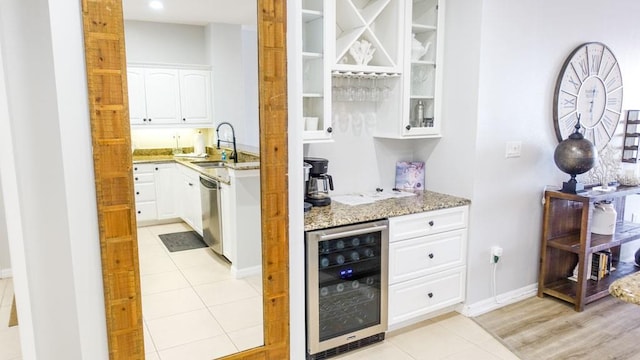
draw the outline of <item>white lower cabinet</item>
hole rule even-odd
[[[176,179],[175,163],[145,163],[143,164],[134,164],[133,168],[134,186],[134,191],[136,210],[136,220],[140,222],[173,218],[178,217],[175,204],[176,202],[176,193],[175,189]]]
[[[444,307],[462,302],[464,298],[465,273],[463,268],[459,269],[454,269],[392,285],[389,288],[389,325],[397,324],[414,319]]]
[[[390,218],[389,222],[390,237],[389,252],[389,315],[388,322],[390,331],[428,318],[430,313],[464,301],[465,293],[466,259],[468,215],[468,206],[464,206]]]
[[[133,167],[134,193],[136,210],[136,218],[137,222],[153,220],[157,219],[156,196],[154,174],[154,164],[135,164]]]
[[[177,191],[176,184],[178,183],[177,172],[175,163],[159,163],[154,166],[156,199],[157,217],[159,219],[163,219],[178,218],[177,204]]]
[[[181,183],[179,187],[179,197],[181,201],[179,207],[180,211],[179,213],[181,218],[197,232],[201,235],[203,235],[202,215],[202,210],[200,194],[200,177],[198,172],[182,165],[178,165],[181,178]]]

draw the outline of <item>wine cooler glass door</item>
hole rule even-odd
[[[388,228],[385,221],[307,233],[307,312],[308,346],[311,353],[328,349],[371,335],[386,331],[387,313],[387,276]]]

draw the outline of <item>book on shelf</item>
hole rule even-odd
[[[594,280],[599,281],[611,272],[612,256],[610,251],[599,251],[591,255],[591,279]]]
[[[608,250],[600,251],[595,253],[589,254],[587,261],[590,266],[589,279],[593,280],[598,281],[605,277],[613,271],[615,271],[615,267],[612,266],[612,253]],[[578,265],[576,265],[573,270],[572,275],[566,278],[572,281],[577,282],[578,274]]]

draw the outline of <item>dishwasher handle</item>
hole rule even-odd
[[[200,182],[202,186],[208,189],[219,189],[219,182],[214,180],[206,179],[202,177],[200,177]]]

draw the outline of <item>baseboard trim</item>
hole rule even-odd
[[[505,306],[534,296],[537,294],[537,283],[536,283],[502,294],[498,295],[496,299],[491,298],[477,302],[473,304],[467,304],[463,306],[461,314],[468,317],[473,317],[478,316]]]
[[[237,279],[244,278],[250,276],[257,275],[261,274],[262,267],[260,265],[241,269],[237,269],[232,263],[231,269],[231,273],[233,277]]]
[[[10,268],[6,269],[0,269],[0,278],[12,278],[12,269]]]

